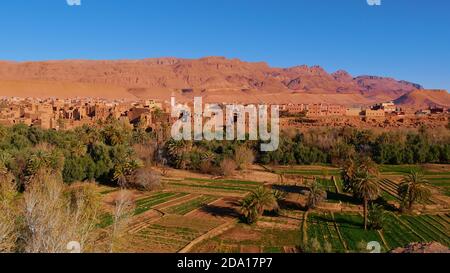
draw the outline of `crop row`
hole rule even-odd
[[[281,170],[277,171],[277,173],[288,174],[306,175],[321,176],[325,176],[332,175],[336,176],[340,174],[340,171],[338,170],[333,169],[331,170],[302,170],[294,169],[290,169],[288,170]]]
[[[385,220],[383,232],[385,238],[390,248],[401,247],[413,242],[429,242],[436,241],[448,246],[450,245],[450,240],[448,231],[449,229],[448,217],[444,215],[439,215],[403,216],[396,216],[390,212],[385,215]]]
[[[347,247],[350,252],[359,252],[365,250],[367,242],[376,241],[383,245],[381,238],[377,231],[371,230],[364,230],[362,225],[363,221],[363,217],[358,214],[350,214],[338,213],[334,215],[335,221],[341,235],[347,246]]]
[[[141,214],[147,211],[152,208],[152,207],[169,201],[173,199],[182,197],[188,195],[187,193],[180,193],[165,192],[161,193],[144,198],[137,200],[136,205],[135,213],[133,214],[137,215]]]
[[[202,234],[201,232],[196,230],[185,227],[178,227],[166,226],[157,224],[153,224],[140,231],[137,235],[146,245],[150,246],[154,246],[165,249],[171,252],[175,252],[177,251]]]
[[[436,241],[448,246],[450,245],[448,225],[446,228],[441,222],[436,221],[436,219],[431,218],[427,218],[423,216],[413,217],[415,216],[402,216],[401,219],[405,221],[417,234],[427,242]]]
[[[307,222],[307,235],[309,243],[311,243],[312,239],[317,239],[320,243],[323,250],[325,247],[325,243],[328,242],[332,248],[332,252],[344,252],[345,248],[339,237],[338,232],[332,218],[330,214],[309,214]]]
[[[396,199],[399,200],[400,198],[397,193],[398,187],[398,185],[394,182],[388,179],[383,179],[379,181],[381,189],[387,194]],[[387,198],[390,199],[392,198]]]
[[[237,187],[233,186],[217,185],[198,184],[184,183],[170,182],[169,185],[185,187],[197,188],[212,189],[223,190],[228,191],[247,192],[252,190],[254,188],[250,187]]]
[[[214,180],[198,178],[186,178],[185,180],[189,181],[193,181],[209,183],[217,183],[235,185],[247,185],[260,186],[261,184],[260,182],[243,180],[233,180],[225,179],[227,180],[218,179]]]
[[[338,189],[337,191],[336,186],[332,180],[328,179],[318,179],[319,184],[323,187],[326,191],[333,192],[337,193]]]
[[[187,202],[167,208],[165,211],[169,213],[181,215],[184,215],[196,209],[201,207],[202,205],[210,203],[218,199],[218,198],[214,196],[210,196],[204,195],[191,200],[188,200]]]

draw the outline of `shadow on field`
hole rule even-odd
[[[334,201],[340,201],[344,203],[355,204],[353,205],[358,205],[361,203],[356,199],[353,196],[335,192],[327,191],[327,200]]]
[[[378,205],[380,205],[382,206],[384,210],[392,212],[396,212],[400,210],[399,209],[393,205],[387,202],[384,198],[380,197],[374,202]]]
[[[288,193],[294,193],[301,194],[305,191],[308,191],[309,189],[309,188],[304,186],[288,185],[272,185],[272,189],[275,190],[282,191]]]
[[[279,199],[278,204],[280,208],[280,209],[291,210],[295,210],[306,211],[307,209],[307,208],[298,202],[291,201],[287,200],[280,200]]]
[[[210,214],[216,217],[230,217],[238,218],[242,217],[238,210],[232,207],[228,207],[212,205],[208,205],[203,205],[200,209],[200,211]]]

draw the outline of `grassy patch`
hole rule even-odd
[[[267,247],[264,247],[263,252],[266,253],[283,253],[284,251],[282,247],[276,247],[271,246]]]
[[[166,212],[174,214],[183,215],[184,215],[196,209],[200,208],[203,204],[207,204],[213,202],[213,201],[218,199],[217,197],[204,195],[194,199],[178,205],[166,209]]]
[[[365,247],[367,242],[374,241],[380,242],[382,246],[382,241],[377,231],[371,230],[364,230],[363,225],[363,217],[358,214],[347,214],[339,213],[335,215],[335,220],[341,234],[350,252],[358,252],[365,251]]]
[[[280,170],[276,171],[276,173],[281,174],[293,174],[300,175],[319,176],[326,176],[331,175],[336,176],[340,175],[340,171],[338,170],[333,169],[321,170],[305,170],[293,169],[290,169],[286,170]]]
[[[391,213],[386,213],[385,217],[384,226],[382,233],[388,245],[392,249],[398,247],[403,247],[407,245],[412,242],[419,242],[423,240],[419,237],[407,226],[406,226],[401,222]]]
[[[118,189],[112,189],[110,190],[106,190],[99,193],[102,195],[106,195],[110,193],[112,193],[118,191]]]
[[[203,182],[212,183],[218,183],[236,185],[249,185],[258,186],[262,185],[262,183],[253,181],[241,180],[213,180],[198,178],[187,178],[184,180],[191,181]]]
[[[138,215],[143,213],[147,211],[152,208],[152,207],[169,201],[173,199],[182,197],[188,195],[187,193],[180,193],[164,192],[166,193],[161,193],[144,198],[138,200],[136,203],[135,215]]]
[[[405,221],[409,226],[427,242],[436,241],[442,243],[443,245],[450,246],[450,241],[448,231],[444,226],[440,224],[440,222],[436,223],[435,221],[429,219],[424,216],[401,216],[401,219]]]
[[[330,213],[324,214],[314,214],[312,213],[308,215],[307,226],[307,234],[309,242],[314,238],[318,240],[321,245],[321,251],[325,251],[325,244],[328,243],[331,247],[331,252],[344,252],[345,248],[340,239],[336,228],[333,220]]]
[[[113,224],[113,217],[111,213],[105,213],[101,215],[100,216],[99,223],[97,225],[98,228],[105,228]]]
[[[405,174],[410,173],[413,169],[417,168],[416,166],[412,165],[381,165],[380,167],[380,171],[383,173],[396,173]]]
[[[194,184],[180,183],[168,183],[171,185],[186,187],[200,188],[211,189],[223,190],[227,191],[231,191],[246,192],[250,191],[255,188],[249,187],[235,187],[231,186],[211,185],[207,184],[203,185]]]

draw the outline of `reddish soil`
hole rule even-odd
[[[261,238],[262,234],[260,232],[253,230],[255,229],[240,227],[234,227],[226,232],[222,235],[219,237],[224,240],[237,241],[237,242],[242,241],[257,241]]]
[[[211,217],[217,219],[228,221],[233,220],[240,216],[238,203],[240,198],[225,197],[196,210],[190,213],[189,216],[195,218],[199,218],[203,219],[206,217]]]
[[[240,253],[261,253],[261,248],[259,246],[243,245],[240,248]]]
[[[36,62],[0,62],[0,96],[41,97],[91,97],[133,99],[140,98],[168,99],[173,92],[180,96],[180,100],[191,100],[194,95],[201,95],[207,102],[249,102],[286,103],[290,102],[307,103],[324,103],[350,105],[363,104],[397,99],[411,92],[417,98],[415,91],[423,89],[420,85],[385,77],[363,76],[355,77],[342,70],[331,74],[319,66],[310,67],[305,65],[288,68],[271,67],[263,62],[254,63],[220,57],[207,57],[199,59],[162,58],[156,59],[110,61],[93,61],[79,60]],[[444,104],[448,102],[448,96],[427,99],[428,93],[420,92],[421,97],[417,103],[431,103]],[[401,99],[400,104],[415,104],[417,99]]]

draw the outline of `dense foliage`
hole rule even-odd
[[[45,130],[34,127],[28,127],[21,124],[10,127],[0,127],[0,167],[13,174],[22,186],[42,169],[50,170],[55,173],[61,174],[66,183],[88,180],[107,181],[118,181],[130,175],[142,165],[132,146],[136,143],[137,130],[112,119],[109,123],[93,126],[85,126],[72,130],[65,131]]]
[[[281,135],[279,149],[273,152],[259,152],[259,141],[176,141],[169,139],[161,139],[157,133],[150,133],[141,128],[134,128],[127,124],[111,119],[106,122],[65,131],[45,130],[20,124],[9,127],[0,127],[0,168],[4,168],[15,176],[20,183],[26,183],[38,170],[43,168],[52,170],[56,173],[61,173],[65,182],[70,183],[77,181],[92,180],[108,182],[126,183],[135,175],[135,171],[155,162],[166,163],[172,167],[225,175],[231,174],[235,170],[245,169],[252,162],[267,164],[329,164],[340,165],[348,159],[362,154],[371,158],[378,164],[450,163],[450,130],[445,128],[440,130],[398,131],[388,131],[379,133],[369,130],[361,130],[349,128],[312,129],[302,132],[285,132]]]
[[[332,164],[339,166],[349,158],[353,158],[357,155],[364,155],[371,158],[378,164],[393,164],[450,163],[450,133],[449,129],[433,130],[405,131],[401,130],[395,131],[377,132],[370,130],[360,130],[352,128],[331,128],[329,129],[313,129],[303,132],[288,132],[282,133],[278,150],[271,152],[260,152],[258,141],[213,141],[205,142],[169,141],[166,145],[166,154],[169,164],[177,168],[183,168],[197,170],[201,170],[201,164],[207,164],[220,168],[220,164],[225,158],[238,159],[243,158],[235,153],[243,151],[242,146],[250,148],[254,153],[256,162],[264,164],[287,165]]]
[[[280,147],[276,152],[262,153],[258,154],[258,160],[262,163],[285,164],[301,164],[332,163],[337,165],[341,162],[353,157],[356,154],[363,154],[369,156],[378,164],[409,164],[432,163],[450,163],[450,133],[447,129],[441,130],[420,130],[419,132],[405,131],[400,130],[377,133],[371,130],[359,130],[351,128],[333,129],[313,129],[303,133],[294,133],[293,136],[283,135],[280,141]]]

